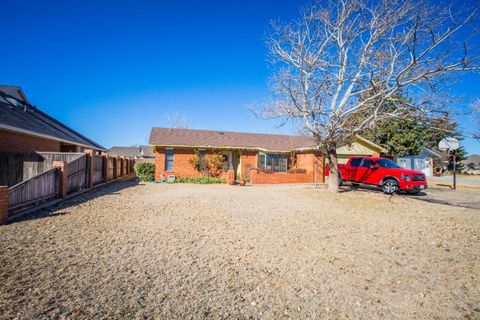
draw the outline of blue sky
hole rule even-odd
[[[263,1],[142,1],[38,1],[0,0],[3,14],[0,23],[4,47],[0,52],[2,67],[0,83],[18,85],[23,88],[32,104],[105,146],[146,144],[151,126],[168,126],[165,113],[182,112],[190,119],[190,128],[280,133],[289,133],[291,126],[277,128],[276,122],[256,119],[247,109],[248,104],[263,102],[270,97],[267,82],[272,70],[267,60],[264,38],[270,20],[294,18],[304,1]],[[480,76],[470,76],[452,86],[453,93],[471,96],[480,96]],[[480,143],[467,139],[464,143],[469,153],[480,153]],[[464,128],[472,127],[473,123],[460,118]]]

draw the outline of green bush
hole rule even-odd
[[[202,176],[198,177],[188,177],[184,178],[176,177],[175,182],[181,183],[185,183],[206,184],[225,184],[226,180],[223,178],[215,177]]]
[[[146,162],[143,162],[139,163],[135,163],[134,168],[135,174],[139,177],[141,181],[146,181],[144,182],[150,181],[154,181],[154,177],[155,167],[154,163]]]

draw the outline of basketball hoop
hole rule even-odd
[[[459,146],[459,141],[455,138],[451,137],[448,137],[441,140],[438,145],[439,149],[443,151],[448,151],[448,150],[452,151],[458,149],[460,145]]]

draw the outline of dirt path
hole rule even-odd
[[[72,200],[53,210],[39,214],[35,218],[0,227],[0,318],[32,319],[37,318],[131,319],[160,318],[168,319],[243,318],[279,319],[284,318],[411,319],[480,318],[480,217],[477,210],[424,202],[406,197],[387,197],[380,193],[352,192],[332,196],[325,190],[279,187],[241,187],[194,185],[137,185],[131,182],[121,182]]]

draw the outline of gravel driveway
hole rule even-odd
[[[404,196],[386,196],[379,192],[349,192],[332,196],[325,190],[285,187],[234,187],[222,185],[173,185],[139,184],[128,181],[116,183],[66,202],[60,207],[39,214],[31,219],[0,227],[0,318],[37,319],[41,318],[102,319],[179,319],[230,318],[295,319],[317,318],[382,319],[478,319],[480,315],[480,216],[477,210],[420,201]]]

